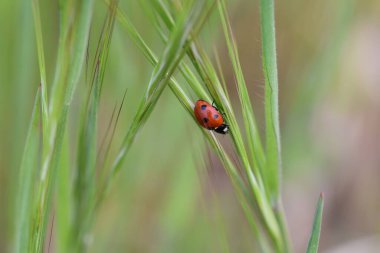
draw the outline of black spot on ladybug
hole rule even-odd
[[[204,123],[207,123],[209,121],[208,118],[203,118]]]
[[[206,110],[207,106],[208,105],[201,105],[201,110]]]
[[[217,114],[215,114],[213,115],[214,119],[216,119],[220,116]]]

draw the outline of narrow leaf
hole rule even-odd
[[[318,248],[320,235],[322,219],[323,207],[324,203],[323,194],[322,192],[321,194],[318,201],[314,218],[313,226],[308,244],[307,253],[316,253],[318,252]]]
[[[73,198],[71,178],[70,161],[70,154],[69,137],[67,131],[64,136],[60,162],[57,175],[59,179],[57,182],[56,208],[55,221],[56,222],[55,227],[56,248],[56,252],[60,253],[71,252],[70,244],[72,220],[71,214],[72,214]]]
[[[250,155],[253,165],[253,171],[260,182],[261,178],[260,171],[262,171],[265,158],[260,136],[249,96],[247,87],[240,62],[239,57],[238,49],[233,36],[231,26],[227,14],[226,6],[225,5],[225,1],[219,1],[218,8],[219,6],[219,13],[228,50],[231,62],[233,67],[237,85],[239,97],[242,109],[243,117],[247,134],[247,140],[250,150]]]
[[[35,100],[35,103],[25,144],[19,172],[19,181],[17,189],[18,190],[17,197],[17,202],[15,210],[16,212],[15,217],[17,217],[16,221],[15,238],[14,252],[28,252],[30,236],[31,215],[33,206],[33,189],[34,181],[39,160],[39,150],[41,135],[40,130],[41,112],[40,114],[41,102],[41,90],[38,90]]]
[[[277,71],[276,48],[275,32],[274,9],[274,0],[260,0],[260,16],[262,40],[262,49],[263,69],[265,81],[265,108],[266,130],[266,169],[262,171],[267,173],[263,176],[272,204],[277,204],[279,196],[279,182],[281,170],[281,150],[280,141],[278,97],[278,76]]]
[[[45,128],[47,127],[48,111],[47,104],[48,106],[47,95],[47,83],[45,63],[43,42],[42,31],[40,16],[39,1],[37,0],[33,0],[32,4],[33,8],[33,12],[34,22],[36,41],[38,52],[38,58],[40,74],[41,88],[41,103],[42,111],[43,127]]]

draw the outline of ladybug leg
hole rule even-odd
[[[215,105],[216,105],[215,100],[214,99],[212,103],[212,107],[214,107],[217,111],[217,109]]]
[[[216,106],[215,99],[212,103],[212,107],[221,113],[224,118],[226,117],[226,116],[225,112],[219,110]]]
[[[216,106],[215,99],[212,103],[212,107],[218,111],[219,111],[217,107]]]
[[[226,117],[226,113],[223,111],[219,111],[225,120]]]

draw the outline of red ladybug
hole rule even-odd
[[[229,130],[229,126],[228,125],[224,123],[224,120],[222,115],[218,110],[217,108],[211,105],[207,102],[203,100],[199,100],[195,102],[194,112],[195,116],[198,121],[200,125],[209,130],[213,130],[218,133],[223,134],[227,134]]]

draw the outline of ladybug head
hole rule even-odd
[[[227,124],[223,124],[218,127],[214,129],[214,131],[220,134],[227,134],[229,131],[229,126]]]

